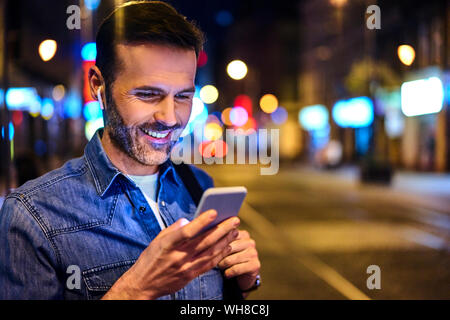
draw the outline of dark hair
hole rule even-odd
[[[130,44],[149,43],[167,45],[176,47],[195,50],[197,58],[205,40],[202,31],[196,27],[194,23],[189,21],[168,4],[160,1],[130,1],[118,7],[102,22],[97,33],[96,40],[97,53],[96,64],[102,73],[108,88],[114,81],[119,65],[115,51],[116,45],[121,43],[126,44]]]

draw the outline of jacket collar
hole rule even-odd
[[[125,176],[119,169],[114,166],[106,154],[101,142],[101,137],[103,133],[103,129],[99,129],[94,135],[85,148],[85,157],[90,171],[93,177],[94,183],[98,194],[99,194],[102,198],[113,183],[117,176],[121,175],[125,177]],[[169,157],[167,161],[160,165],[159,170],[159,178],[160,184],[166,177],[171,179],[180,186],[183,183],[176,173],[175,169],[172,162]]]

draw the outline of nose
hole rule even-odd
[[[175,112],[175,103],[173,97],[167,96],[159,103],[158,108],[154,115],[155,120],[164,124],[170,127],[175,125],[178,123]]]

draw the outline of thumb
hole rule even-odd
[[[182,218],[178,220],[166,229],[172,229],[173,231],[181,228],[189,223],[190,221],[185,218]]]

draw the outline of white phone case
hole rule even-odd
[[[245,187],[240,186],[236,187],[230,187],[208,188],[203,194],[196,211],[195,218],[204,212],[211,209],[215,209],[218,214],[217,218],[204,230],[210,229],[221,222],[231,217],[238,215],[241,206],[247,193],[247,189]]]

